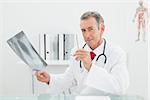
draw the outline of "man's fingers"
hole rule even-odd
[[[83,61],[81,60],[85,60],[83,59],[88,57],[86,56],[90,56],[90,53],[88,51],[82,50],[77,50],[73,56],[74,56],[77,61],[79,60]]]
[[[81,53],[85,53],[88,52],[82,49],[80,49],[76,51],[76,53],[81,52]]]
[[[48,83],[50,81],[50,77],[48,73],[44,71],[37,71],[35,74],[38,81]]]
[[[36,76],[42,78],[46,76],[45,73],[46,72],[41,71],[37,71],[35,74]]]
[[[90,52],[83,50],[85,51],[82,50],[78,50],[78,52],[77,50],[73,56],[82,55],[88,55],[89,53]]]
[[[82,55],[78,55],[74,57],[76,58],[75,59],[79,61],[80,59],[81,61],[86,57]]]
[[[37,80],[43,82],[44,82],[45,79],[40,77],[37,77]]]
[[[79,55],[83,56],[87,54],[83,53],[78,52],[80,53],[76,53],[72,56],[81,56]]]

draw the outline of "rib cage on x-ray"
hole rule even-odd
[[[28,65],[34,70],[40,70],[45,67],[47,66],[46,62],[44,61],[36,51],[32,45],[28,40],[28,39],[22,30],[21,32],[20,32],[13,37],[8,40],[7,41],[7,42],[9,45],[18,56]]]

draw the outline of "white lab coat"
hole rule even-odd
[[[76,61],[73,56],[70,58],[70,62],[69,66],[65,72],[64,74],[60,74],[54,75],[50,74],[51,78],[48,90],[48,94],[49,93],[53,95],[56,95],[68,89],[69,89],[69,93],[74,94],[72,95],[77,95],[89,93],[93,91],[99,91],[101,95],[102,91],[104,94],[107,93],[121,95],[119,94],[124,94],[129,84],[129,77],[127,69],[126,60],[126,53],[120,48],[116,46],[114,46],[110,44],[106,41],[106,45],[105,54],[107,57],[107,61],[105,65],[103,64],[104,60],[101,56],[97,62],[96,61],[97,56],[103,52],[104,40],[103,43],[97,48],[93,51],[96,55],[96,56],[92,62],[91,70],[88,72],[84,67],[82,63],[82,70],[80,67],[79,61]],[[91,51],[87,44],[84,49],[88,51]],[[73,53],[78,49],[73,49],[72,53]]]

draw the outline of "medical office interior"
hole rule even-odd
[[[138,6],[138,0],[113,0],[115,1],[108,0],[104,0],[94,1],[90,0],[86,1],[85,0],[69,1],[64,0],[60,1],[51,1],[41,0],[37,1],[35,0],[29,1],[24,0],[11,2],[7,1],[0,1],[0,96],[28,96],[36,94],[44,94],[46,87],[41,83],[36,80],[30,67],[23,62],[13,51],[8,45],[6,41],[13,36],[23,30],[27,36],[29,40],[36,50],[47,63],[48,65],[45,70],[49,71],[51,73],[63,73],[68,66],[70,53],[72,47],[79,44],[81,48],[84,44],[80,27],[80,17],[84,12],[89,11],[98,11],[103,17],[105,21],[105,28],[104,37],[109,41],[120,46],[120,47],[124,49],[127,54],[127,65],[130,77],[130,85],[125,95],[136,95],[141,96],[148,100],[148,89],[150,90],[148,86],[150,73],[149,75],[148,70],[148,44],[150,37],[148,34],[148,26],[150,29],[150,26],[147,22],[146,27],[146,37],[145,41],[135,41],[137,38],[137,25],[132,21],[135,13]],[[148,9],[150,1],[145,0],[144,4]],[[43,41],[48,40],[45,42]]]

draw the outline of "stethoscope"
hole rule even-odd
[[[105,54],[106,41],[104,38],[104,42],[103,51],[101,54],[100,53],[96,59],[96,63],[99,59],[99,58],[103,56],[104,58],[104,64],[106,64],[107,60],[107,58]],[[86,42],[82,48],[83,50],[87,44]],[[81,60],[80,63],[80,68],[83,69],[82,67]]]

